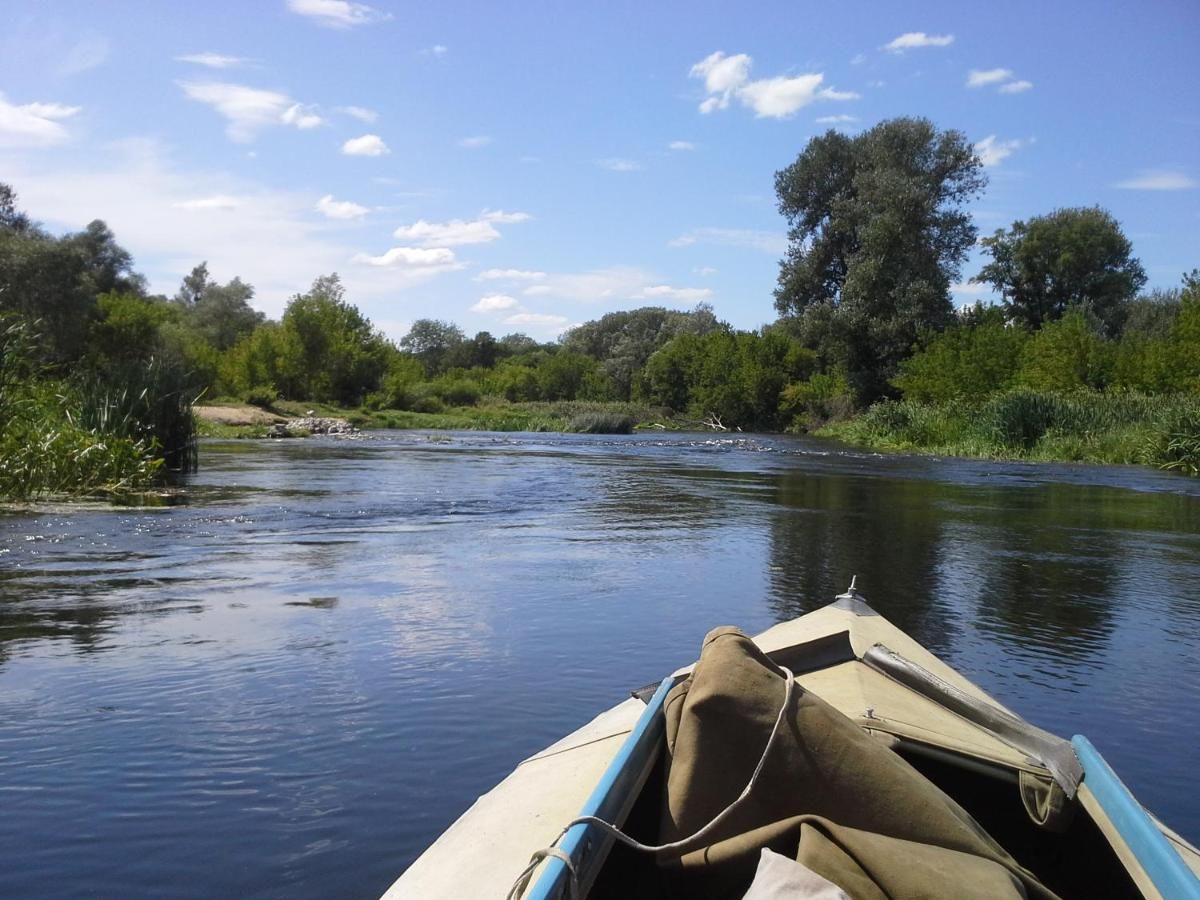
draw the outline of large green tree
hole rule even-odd
[[[277,387],[287,395],[295,398],[336,401],[345,404],[359,404],[368,392],[376,390],[389,363],[390,349],[386,340],[357,308],[345,300],[343,287],[337,274],[318,277],[307,293],[293,297],[282,316],[279,343],[283,358]]]
[[[1111,214],[1099,207],[1062,209],[1025,221],[1016,221],[1009,230],[1000,229],[980,242],[992,261],[972,280],[993,285],[1002,295],[1010,316],[1034,329],[1060,318],[1072,308],[1098,319],[1107,335],[1116,336],[1122,327],[1128,304],[1147,280],[1140,262],[1132,256],[1132,246]]]
[[[832,130],[811,140],[793,164],[775,174],[779,211],[787,218],[789,246],[781,265],[775,297],[776,308],[818,353],[826,366],[843,368],[860,402],[869,402],[892,391],[889,381],[924,329],[940,330],[953,320],[949,289],[977,235],[965,205],[980,194],[987,183],[980,161],[962,132],[939,129],[926,119],[899,118],[886,121],[853,138]]]
[[[690,311],[669,310],[662,307],[647,307],[610,313],[571,329],[561,338],[564,349],[591,357],[601,362],[618,399],[629,400],[633,394],[637,377],[651,356],[673,338],[684,335],[703,335],[718,329],[719,325],[710,305],[701,303]]]

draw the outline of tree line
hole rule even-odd
[[[179,370],[196,396],[233,397],[265,405],[281,398],[428,412],[481,403],[556,400],[638,401],[748,429],[808,428],[887,399],[976,400],[1023,385],[1048,390],[1200,392],[1200,280],[1195,272],[1176,290],[1140,295],[1146,276],[1114,217],[1098,207],[1063,208],[1012,225],[978,241],[988,261],[974,279],[999,291],[1001,303],[956,311],[949,292],[979,235],[967,208],[987,188],[983,166],[963,134],[917,118],[889,119],[853,138],[832,130],[811,140],[794,162],[775,174],[775,188],[790,238],[775,290],[776,321],[756,330],[735,330],[704,303],[689,311],[652,307],[609,313],[545,343],[522,334],[468,336],[454,323],[422,318],[397,343],[386,338],[349,300],[337,274],[321,275],[272,322],[253,308],[254,288],[238,278],[218,284],[202,262],[186,275],[173,297],[152,294],[109,228],[99,219],[79,233],[53,236],[18,208],[14,189],[0,184],[0,315],[31,323],[41,336],[40,361],[54,371],[103,373],[155,362]]]

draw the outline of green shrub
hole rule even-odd
[[[636,421],[633,416],[622,412],[586,412],[574,416],[569,420],[566,431],[593,434],[629,434],[633,432]]]
[[[262,408],[270,408],[279,398],[279,393],[273,385],[257,385],[243,392],[241,398],[246,404]]]
[[[439,382],[436,386],[441,398],[446,404],[457,407],[477,405],[482,393],[478,384],[464,378],[460,378],[444,382]]]

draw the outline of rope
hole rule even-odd
[[[794,684],[794,675],[788,667],[780,666],[786,677],[784,699],[760,758],[748,782],[738,797],[695,833],[678,841],[660,845],[646,845],[627,835],[610,823],[593,816],[582,816],[571,821],[561,831],[551,847],[535,852],[510,889],[506,900],[520,900],[534,871],[544,858],[553,857],[562,861],[567,868],[569,876],[569,895],[572,900],[577,900],[579,887],[575,866],[569,855],[556,846],[570,828],[580,824],[596,826],[635,851],[649,853],[680,851],[712,832],[747,800],[755,787],[780,730],[786,713],[790,706]]]

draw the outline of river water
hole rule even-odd
[[[409,433],[370,434],[365,441],[207,442],[185,506],[148,510],[69,506],[0,515],[0,896],[375,897],[463,810],[518,762],[641,686],[692,660],[709,628],[731,623],[753,632],[818,607],[846,587],[853,573],[872,606],[1024,717],[1059,734],[1087,733],[1150,809],[1195,842],[1200,833],[1200,480],[1139,468],[1039,465],[873,455],[807,439],[683,435],[611,437]]]

